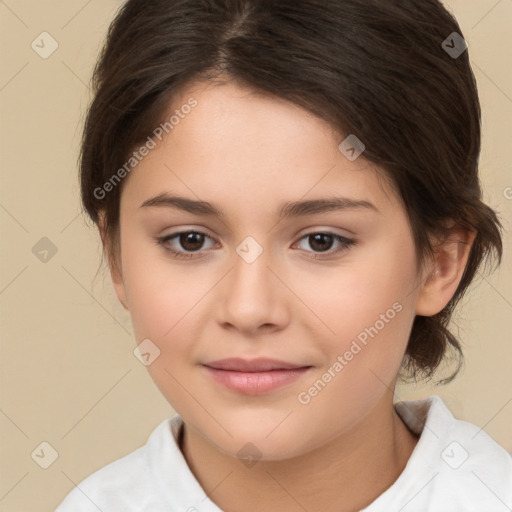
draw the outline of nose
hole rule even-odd
[[[269,251],[264,251],[253,260],[235,253],[233,260],[233,266],[220,284],[216,298],[216,319],[221,326],[226,329],[236,330],[248,335],[253,335],[261,331],[267,332],[285,328],[289,321],[289,304],[292,294],[279,275],[279,266],[275,265]]]

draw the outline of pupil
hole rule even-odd
[[[328,234],[324,234],[320,233],[319,234],[311,235],[313,239],[313,243],[310,244],[313,249],[320,251],[325,251],[330,249],[332,245],[332,236]],[[327,243],[325,243],[325,238],[329,239]],[[324,243],[321,243],[323,239]],[[317,247],[315,247],[315,244],[317,244]],[[319,244],[316,243],[319,242]]]
[[[203,241],[202,239],[203,235],[196,233],[188,233],[180,236],[180,245],[187,250],[192,251],[200,249],[202,245]]]

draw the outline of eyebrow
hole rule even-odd
[[[377,207],[370,202],[365,200],[356,200],[348,198],[338,197],[333,197],[329,198],[309,200],[292,202],[288,202],[283,205],[278,216],[282,219],[299,217],[333,211],[352,209],[365,209],[374,211],[380,213]],[[141,208],[152,207],[165,207],[179,209],[194,214],[210,216],[221,218],[225,217],[224,213],[209,202],[194,200],[178,196],[163,193],[142,202]]]

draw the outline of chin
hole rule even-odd
[[[220,451],[230,456],[246,460],[276,461],[290,459],[301,455],[312,449],[315,441],[314,436],[310,436],[298,425],[285,425],[286,421],[279,425],[285,415],[281,414],[278,421],[263,419],[258,421],[240,418],[236,421],[228,422],[228,430],[232,437],[228,436],[225,432],[217,428],[213,429],[208,428],[200,430],[201,435]]]

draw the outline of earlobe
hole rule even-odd
[[[436,247],[434,259],[430,266],[430,271],[424,282],[418,297],[416,309],[416,314],[422,316],[432,316],[443,310],[455,293],[461,280],[469,258],[470,251],[476,235],[476,231],[470,231],[462,227],[458,226],[451,229],[449,236]]]
[[[129,310],[126,299],[126,292],[121,270],[120,270],[116,264],[109,263],[110,270],[112,282],[117,296],[119,300],[125,309]]]

